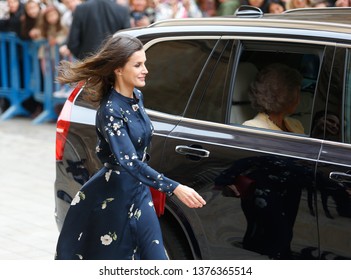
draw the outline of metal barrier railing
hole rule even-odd
[[[28,115],[28,113],[22,106],[22,102],[31,96],[31,91],[29,87],[23,86],[28,83],[30,74],[29,67],[30,59],[28,51],[28,44],[18,39],[16,35],[11,33],[0,33],[0,96],[8,99],[10,106],[6,111],[1,114],[0,119],[5,120],[17,115]]]
[[[6,98],[10,104],[9,108],[0,115],[0,121],[9,119],[21,115],[28,116],[29,112],[23,107],[23,102],[31,96],[36,100],[43,104],[43,110],[33,121],[34,125],[49,121],[56,121],[58,116],[55,107],[58,104],[64,104],[66,97],[55,97],[54,92],[60,91],[61,86],[54,81],[57,74],[56,67],[61,59],[66,59],[59,56],[58,45],[50,46],[46,40],[34,41],[24,41],[19,39],[14,33],[0,32],[0,97]],[[38,57],[39,49],[44,56]]]

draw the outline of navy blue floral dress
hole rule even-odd
[[[152,187],[171,196],[178,183],[168,178],[149,167],[145,160],[147,156],[147,148],[150,143],[153,131],[153,127],[143,105],[142,93],[138,90],[134,89],[134,98],[128,98],[111,89],[110,93],[101,103],[96,116],[96,125],[98,140],[96,151],[99,158],[104,165],[81,189],[74,198],[65,219],[57,244],[55,259],[168,259],[164,248],[160,226],[153,204],[149,188]]]

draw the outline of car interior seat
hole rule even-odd
[[[245,121],[251,119],[255,116],[257,112],[251,107],[251,102],[250,102],[248,93],[251,82],[255,79],[256,74],[258,73],[258,69],[253,63],[247,62],[242,62],[238,65],[235,84],[230,115],[230,124],[241,124]]]

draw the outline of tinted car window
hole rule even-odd
[[[351,55],[350,50],[348,50],[346,66],[345,89],[345,101],[344,105],[345,117],[345,142],[347,143],[351,143]]]
[[[193,40],[181,40],[165,41],[154,44],[146,50],[147,60],[146,65],[149,72],[146,85],[142,90],[145,97],[145,106],[150,109],[180,116],[183,112],[199,74],[212,50],[217,40],[195,39]]]
[[[217,43],[206,65],[203,70],[195,91],[192,97],[192,105],[187,109],[186,117],[193,118],[215,122],[225,123],[226,111],[227,111],[228,93],[229,89],[232,65],[231,61],[231,57],[234,52],[235,48],[233,40],[222,40]]]
[[[318,76],[324,49],[322,47],[288,43],[266,43],[249,41],[251,42],[243,42],[242,49],[236,73],[231,110],[230,121],[231,124],[241,124],[245,121],[254,117],[257,113],[251,106],[248,94],[250,84],[254,81],[255,77],[260,70],[269,64],[279,62],[287,65],[298,70],[303,77],[300,96],[300,103],[293,117],[300,120],[305,129],[305,133],[309,134],[312,116],[312,110],[314,102],[316,86],[318,81]]]
[[[337,141],[342,141],[343,130],[341,128],[343,109],[343,86],[345,62],[345,49],[340,48],[335,51],[327,50],[325,56],[325,64],[322,68],[320,75],[325,82],[321,84],[318,90],[318,93],[320,97],[320,102],[316,102],[316,104],[322,104],[315,108],[312,124],[311,136],[315,138]],[[324,105],[326,101],[328,105],[327,111]],[[328,81],[329,87],[327,84]]]

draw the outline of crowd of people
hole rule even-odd
[[[258,7],[265,13],[281,13],[288,9],[311,7],[347,7],[351,6],[351,0],[98,0],[0,0],[0,32],[14,32],[23,40],[47,39],[51,45],[60,44],[60,53],[64,56],[72,55],[80,60],[96,49],[105,36],[125,28],[146,26],[157,21],[175,18],[206,17],[232,15],[240,5],[249,5]],[[81,7],[76,11],[77,5]]]
[[[350,7],[351,0],[103,0],[99,1],[93,0],[0,0],[0,31],[5,32],[9,31],[14,32],[22,39],[26,40],[47,39],[51,45],[57,44],[61,45],[60,52],[65,56],[72,54],[80,59],[96,48],[96,43],[90,39],[80,46],[78,42],[72,42],[73,36],[68,36],[72,33],[81,37],[98,37],[96,41],[122,28],[146,26],[157,21],[175,18],[206,17],[232,15],[240,5],[249,5],[258,7],[265,13],[281,13],[288,9],[311,7]],[[86,24],[86,30],[78,29],[77,24]],[[90,4],[88,8],[88,2],[111,2],[107,4]],[[75,14],[76,7],[85,3],[86,8],[81,7]],[[105,21],[104,25],[94,21],[98,19]],[[98,34],[93,31],[102,31],[106,34]],[[78,19],[73,21],[73,14]],[[111,14],[111,10],[119,11]],[[87,47],[88,44],[94,45]]]
[[[115,2],[120,8],[124,8],[128,11],[129,17],[129,22],[126,27],[136,27],[145,26],[160,20],[175,18],[204,17],[232,15],[240,5],[249,5],[258,7],[265,13],[281,13],[288,9],[311,7],[349,7],[351,4],[351,0],[109,0],[109,2]],[[11,31],[15,32],[23,39],[27,40],[32,39],[45,38],[51,40],[56,43],[63,43],[67,37],[72,24],[74,11],[77,6],[86,2],[92,2],[92,0],[0,0],[0,31]],[[102,19],[105,15],[97,15]]]
[[[258,7],[265,13],[281,13],[288,9],[310,7],[351,7],[351,0],[0,0],[0,32],[14,32],[23,40],[47,40],[50,46],[60,46],[59,50],[61,57],[73,59],[82,59],[97,50],[105,38],[119,30],[131,27],[142,27],[161,20],[176,18],[205,17],[232,15],[240,5],[249,5]],[[37,57],[45,62],[43,50],[40,49]],[[34,108],[36,116],[38,110]]]

